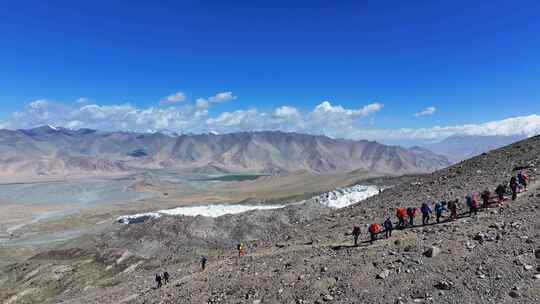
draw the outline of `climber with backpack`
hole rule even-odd
[[[429,224],[430,215],[432,212],[431,205],[429,202],[425,202],[421,205],[422,221],[422,225],[425,226],[428,222]]]
[[[160,274],[158,273],[155,274],[156,289],[158,289],[162,287],[162,278]]]
[[[407,215],[407,212],[405,208],[404,208],[401,207],[396,210],[396,216],[398,219],[398,227],[402,229],[405,227],[406,223],[405,224],[405,219]]]
[[[482,191],[481,198],[483,202],[483,208],[486,209],[489,207],[489,202],[491,195],[490,191],[486,188],[483,192]]]
[[[515,176],[512,176],[510,180],[510,186],[512,193],[512,200],[514,201],[517,197],[518,188],[518,184]]]
[[[459,200],[460,199],[456,199],[448,202],[448,207],[450,211],[450,219],[452,220],[456,220],[458,216],[457,213],[458,206]]]
[[[524,169],[520,171],[518,175],[518,181],[523,187],[525,192],[526,190],[527,192],[527,186],[529,178],[527,174],[526,169],[525,171]]]
[[[495,190],[496,195],[497,193],[498,203],[499,205],[503,205],[502,204],[504,200],[504,195],[506,192],[506,186],[502,184],[499,184]]]
[[[408,207],[407,210],[407,214],[409,218],[409,224],[412,228],[414,225],[414,218],[416,217],[417,209],[418,208],[412,207]]]
[[[353,229],[352,233],[354,240],[354,245],[355,247],[358,246],[358,239],[360,235],[361,231],[360,232],[360,227],[358,226],[354,226]]]
[[[239,257],[243,257],[245,254],[245,246],[243,242],[241,242],[237,245],[238,255]]]
[[[390,218],[391,217],[387,217],[383,224],[385,229],[385,237],[387,238],[391,237],[393,228],[393,224]]]
[[[473,212],[476,217],[477,213],[478,201],[477,202],[476,196],[473,192],[472,194],[468,194],[465,199],[466,199],[466,203],[469,208],[469,216],[472,216]]]
[[[380,232],[380,228],[379,224],[374,223],[369,226],[368,230],[370,234],[370,244],[374,244],[373,243],[376,239],[376,235]]]
[[[206,262],[207,264],[208,258],[206,256],[202,255],[200,259],[201,269],[203,271],[205,271],[206,267]]]
[[[435,208],[436,220],[438,224],[442,215],[442,213],[447,209],[445,208],[446,202],[444,201],[440,201],[435,204]]]
[[[168,284],[169,280],[169,274],[166,270],[163,274],[163,282],[166,286]]]

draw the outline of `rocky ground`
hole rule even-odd
[[[54,250],[39,254],[23,263],[10,265],[0,280],[0,299],[7,303],[366,303],[538,303],[540,299],[540,205],[540,138],[538,136],[463,162],[432,174],[402,178],[398,184],[385,190],[381,194],[344,209],[332,210],[314,205],[288,207],[282,210],[256,211],[212,219],[201,217],[165,217],[136,225],[120,226],[97,237],[86,237],[69,242]],[[366,226],[375,222],[382,222],[387,215],[393,215],[397,206],[419,206],[424,200],[462,198],[471,191],[493,190],[499,183],[508,181],[515,167],[530,165],[531,186],[514,201],[508,201],[501,207],[494,206],[473,217],[463,216],[455,221],[394,231],[392,238],[379,240],[373,245],[367,244]],[[159,289],[153,289],[153,274],[165,270],[171,274],[171,283]],[[350,232],[353,225],[362,226],[364,243],[352,248]],[[248,255],[237,259],[234,246],[240,239],[248,242]],[[202,254],[209,256],[208,268],[204,271],[199,270],[198,257]]]

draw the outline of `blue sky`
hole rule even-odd
[[[517,118],[520,124],[537,123],[540,106],[540,33],[539,1],[294,1],[113,1],[30,1],[10,1],[0,11],[0,127],[29,127],[40,123],[120,129],[168,129],[184,132],[202,132],[215,129],[221,132],[251,129],[279,129],[326,134],[332,136],[383,140],[386,133],[375,133],[376,130],[431,129],[436,126],[462,126]],[[272,116],[283,106],[296,109],[300,119],[263,122],[265,115]],[[231,97],[196,110],[197,99],[228,92]],[[107,124],[97,119],[122,120],[121,110],[139,113],[127,124]],[[185,94],[181,101],[160,105],[161,100],[178,92]],[[94,115],[92,122],[85,120],[79,109],[87,105],[97,106],[82,112]],[[323,107],[328,117],[313,114],[324,101],[329,101],[330,107]],[[478,133],[513,133],[497,125],[498,130],[484,130]],[[366,112],[357,112],[372,104],[384,105]],[[155,112],[145,116],[145,123],[140,123],[140,114],[151,109]],[[39,112],[29,104],[42,99]],[[436,109],[423,115],[414,115],[429,107]],[[85,103],[76,103],[80,97],[88,98]],[[155,123],[161,119],[170,123]]]

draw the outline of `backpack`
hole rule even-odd
[[[369,232],[375,234],[375,233],[379,233],[380,231],[380,226],[377,224],[371,224],[369,227]]]
[[[466,201],[466,203],[468,207],[472,207],[473,203],[471,195],[467,195],[465,199]]]
[[[423,203],[421,207],[421,210],[423,214],[426,214],[431,212],[431,208],[430,207],[427,203]]]
[[[473,207],[477,207],[478,203],[478,198],[477,194],[473,194],[472,197],[472,205]]]
[[[437,202],[435,206],[435,211],[438,213],[442,213],[443,209],[444,209],[443,206],[442,202]]]
[[[390,229],[393,227],[392,221],[389,218],[385,220],[384,225],[385,228]]]
[[[406,212],[405,208],[398,208],[396,213],[397,217],[401,218],[405,218],[407,214],[407,210]]]
[[[354,225],[352,234],[355,235],[360,235],[360,227],[356,226],[355,227]]]

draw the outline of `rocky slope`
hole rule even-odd
[[[344,209],[328,209],[316,204],[290,206],[281,210],[251,212],[215,218],[195,217],[163,217],[140,224],[120,226],[98,237],[90,237],[63,245],[55,250],[43,253],[23,263],[10,266],[0,285],[0,298],[10,303],[40,302],[87,303],[537,303],[540,299],[540,188],[538,167],[540,163],[540,137],[537,136],[468,160],[454,166],[426,175],[405,177],[378,195]],[[469,192],[490,189],[508,180],[516,166],[530,166],[531,186],[515,200],[481,212],[475,217],[463,216],[455,221],[395,231],[392,238],[380,240],[371,246],[365,241],[358,247],[352,247],[350,233],[352,225],[361,225],[366,240],[366,225],[382,221],[386,215],[393,215],[396,206],[419,206],[424,200],[462,198]],[[160,289],[153,289],[153,273],[168,270],[172,277],[171,283]],[[234,247],[240,239],[248,243],[248,255],[240,259],[236,258]],[[201,272],[197,262],[201,253],[209,257],[208,270]]]
[[[393,174],[430,172],[448,165],[448,159],[421,148],[410,149],[394,146],[387,146],[375,142],[332,139],[322,136],[277,132],[253,132],[243,133],[168,136],[160,133],[148,134],[121,132],[105,132],[86,129],[70,130],[45,126],[29,130],[0,130],[0,167],[2,174],[55,175],[63,175],[82,172],[92,173],[121,172],[131,168],[171,168],[191,172],[209,174],[237,172],[282,173],[300,170],[318,173],[344,172],[361,169]]]

